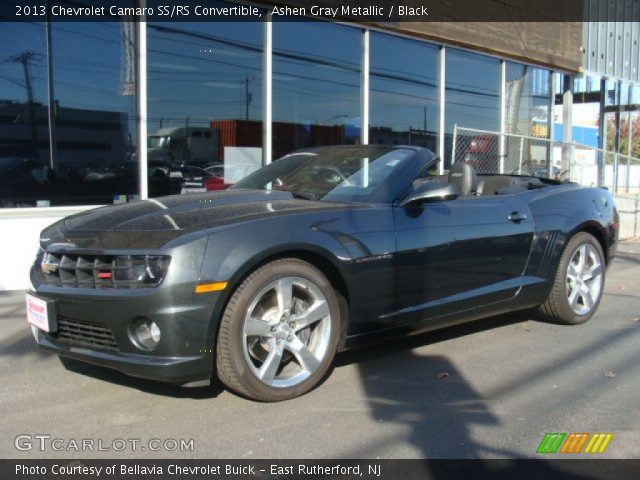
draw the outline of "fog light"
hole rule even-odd
[[[145,350],[154,350],[158,345],[161,338],[161,331],[159,326],[155,322],[145,319],[138,319],[133,322],[131,332],[132,339],[137,346]]]

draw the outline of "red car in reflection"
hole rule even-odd
[[[250,165],[234,165],[228,166],[218,165],[214,165],[204,169],[212,176],[204,178],[204,186],[207,191],[212,191],[225,190],[246,176],[258,169],[260,166]]]

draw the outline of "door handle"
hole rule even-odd
[[[518,212],[513,212],[508,216],[508,220],[515,223],[518,223],[522,221],[527,219],[529,217],[525,214],[522,214]]]

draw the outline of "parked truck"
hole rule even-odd
[[[148,159],[173,164],[179,164],[204,165],[219,162],[219,129],[204,127],[184,127],[170,127],[162,128],[148,136]]]

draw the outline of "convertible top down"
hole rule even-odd
[[[303,394],[319,383],[328,371],[337,351],[377,338],[424,331],[515,310],[538,306],[543,319],[566,324],[582,324],[594,314],[602,295],[606,269],[616,252],[619,216],[608,190],[519,175],[478,175],[468,163],[455,163],[446,175],[437,175],[437,161],[429,150],[410,146],[342,146],[305,149],[284,157],[246,177],[229,190],[158,198],[95,209],[59,221],[42,232],[41,246],[31,272],[33,289],[27,296],[28,318],[39,346],[61,355],[113,368],[134,376],[178,383],[217,378],[238,394],[261,401],[283,400]]]

